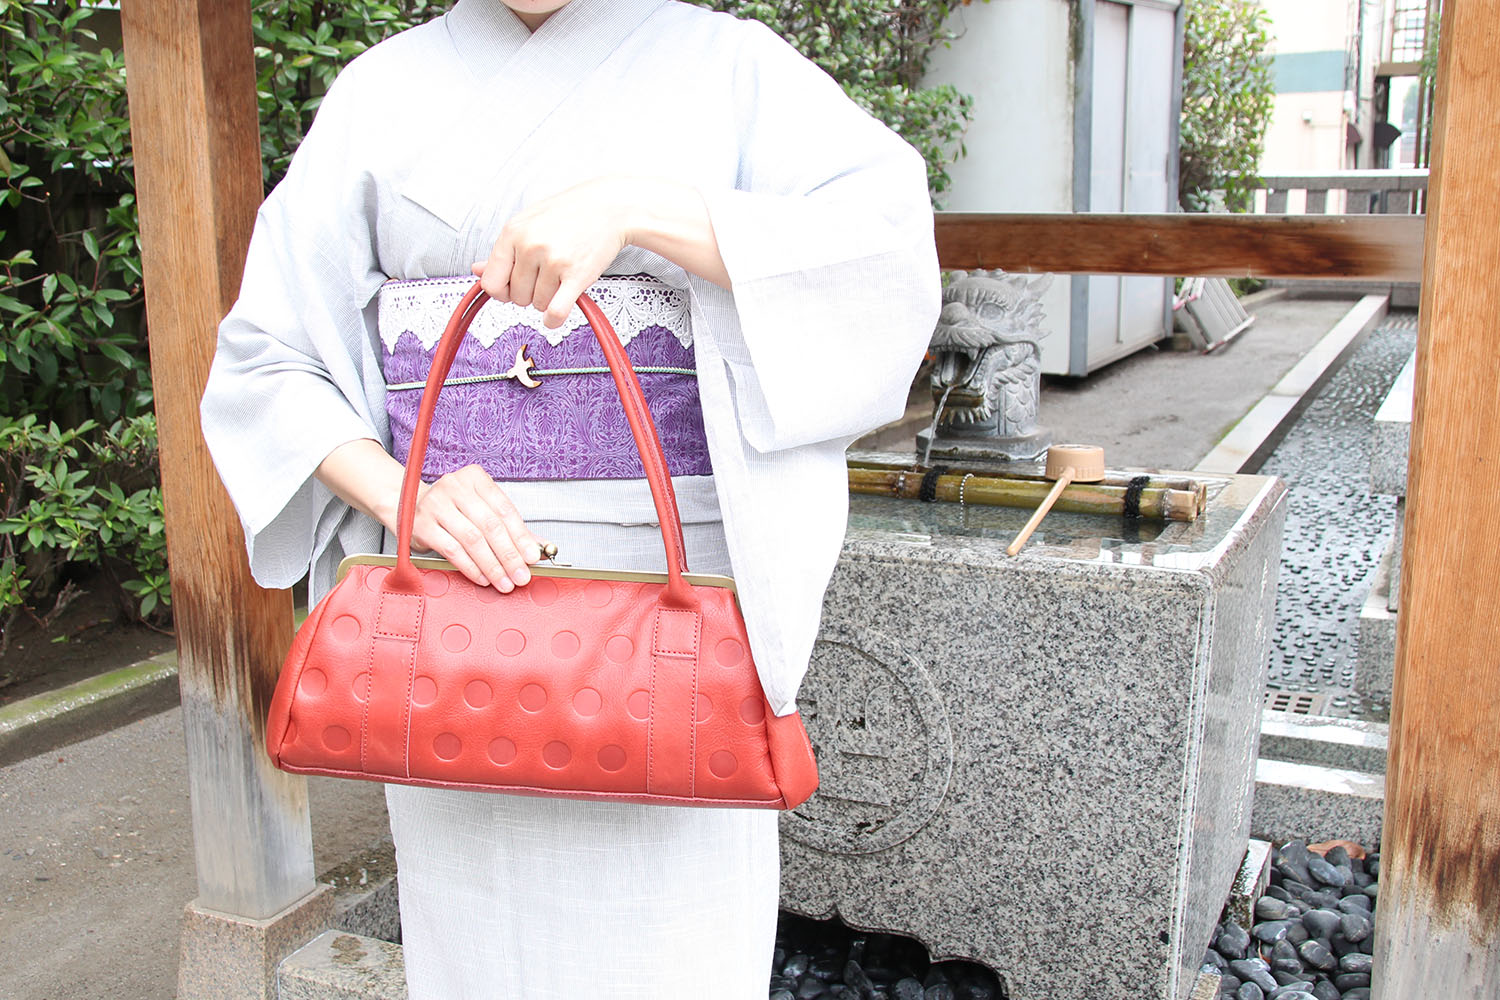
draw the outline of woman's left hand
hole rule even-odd
[[[599,278],[628,243],[654,252],[693,273],[728,288],[730,283],[702,196],[695,188],[666,180],[613,176],[589,180],[531,205],[507,221],[488,259],[472,266],[490,297],[542,310],[547,328],[561,327],[579,296]]]

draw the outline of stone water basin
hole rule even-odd
[[[1003,977],[1012,1000],[1135,997],[1181,1000],[1188,994],[1245,849],[1285,507],[1282,482],[1261,476],[1198,477],[1209,485],[1206,509],[1196,522],[1128,522],[1119,517],[1052,512],[1017,558],[1003,551],[1030,511],[854,495],[846,544],[826,596],[821,634],[798,701],[819,759],[823,784],[810,801],[782,818],[782,907],[811,917],[838,915],[855,927],[913,935],[939,957],[980,960]]]

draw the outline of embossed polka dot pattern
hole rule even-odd
[[[602,698],[598,691],[591,688],[582,688],[574,695],[573,702],[575,710],[582,716],[589,717],[597,715],[602,705]]]
[[[371,592],[380,593],[386,577],[389,576],[390,568],[381,566],[383,567],[372,567],[365,577],[365,585]]]
[[[766,706],[730,591],[701,587],[702,619],[659,618],[652,605],[663,585],[538,576],[531,584],[504,595],[452,573],[423,572],[417,594],[371,588],[371,580],[389,581],[386,567],[357,566],[308,618],[322,645],[308,652],[308,627],[299,632],[272,706],[267,742],[279,767],[306,773],[349,773],[365,767],[373,778],[461,788],[518,787],[564,795],[578,788],[642,800],[685,801],[689,798],[782,807],[778,780],[788,772],[815,774],[799,721],[774,719]],[[776,750],[772,734],[778,725],[793,727],[790,749]],[[671,690],[680,669],[697,679],[697,691]],[[701,650],[697,667],[681,659],[684,648]],[[448,583],[440,599],[429,595],[435,577]],[[579,627],[607,614],[607,626]]]
[[[490,685],[484,680],[476,679],[467,683],[464,688],[464,700],[471,708],[478,709],[485,707],[490,703],[493,697],[493,691]]]
[[[568,745],[560,741],[551,741],[543,749],[542,756],[545,763],[555,769],[560,769],[568,765],[572,757],[572,752]]]
[[[570,631],[561,631],[554,635],[551,642],[551,649],[554,655],[562,659],[570,658],[578,653],[580,646],[580,640],[577,634]]]
[[[434,753],[443,760],[452,760],[458,757],[461,751],[461,742],[458,736],[449,732],[445,732],[438,735],[433,742]]]
[[[472,638],[469,630],[462,625],[454,624],[444,629],[442,633],[442,643],[445,649],[453,653],[460,653],[469,646]]]
[[[601,748],[596,756],[600,767],[609,772],[618,772],[625,766],[627,758],[625,750],[618,745],[610,744]]]
[[[488,749],[488,757],[496,764],[502,766],[509,764],[515,760],[517,753],[517,748],[513,741],[504,737],[498,737],[490,742]]]
[[[359,621],[353,615],[342,615],[333,620],[331,627],[333,634],[339,642],[351,643],[357,640],[361,630]]]
[[[709,769],[717,777],[722,779],[731,777],[738,768],[738,761],[734,754],[726,750],[720,750],[713,753],[709,760]]]
[[[539,712],[545,707],[548,697],[544,688],[537,684],[528,684],[521,689],[519,696],[519,703],[526,711],[534,713]]]
[[[438,570],[423,571],[423,589],[430,597],[441,597],[447,592],[450,586],[450,572]]]

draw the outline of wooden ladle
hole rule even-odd
[[[1106,477],[1103,449],[1096,446],[1062,444],[1048,447],[1045,469],[1046,478],[1056,481],[1054,486],[1005,551],[1011,557],[1017,554],[1067,486],[1073,482],[1100,482]]]

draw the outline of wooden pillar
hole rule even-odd
[[[1500,995],[1500,650],[1500,510],[1493,501],[1500,460],[1500,199],[1500,27],[1495,2],[1445,0],[1443,13],[1416,375],[1404,549],[1374,975],[1375,997],[1389,1000],[1429,997],[1445,1000],[1489,1000]]]
[[[315,888],[305,780],[273,770],[264,750],[265,709],[292,633],[290,593],[262,591],[249,576],[240,524],[214,470],[201,435],[198,410],[216,342],[216,326],[236,297],[248,242],[262,190],[249,0],[125,0],[122,11],[150,341],[188,761],[199,894],[196,906],[253,920],[268,919]]]

